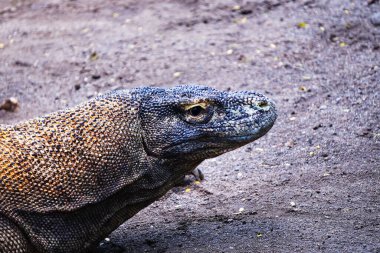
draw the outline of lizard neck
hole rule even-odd
[[[47,233],[53,238],[57,240],[63,240],[55,245],[64,246],[68,252],[73,252],[79,248],[89,249],[127,220],[144,208],[161,197],[166,193],[181,179],[185,172],[190,171],[196,167],[199,163],[195,164],[183,164],[178,161],[168,160],[161,160],[156,158],[148,157],[139,164],[145,175],[134,182],[125,185],[118,191],[108,197],[96,202],[90,203],[80,208],[69,211],[53,211],[44,213],[28,212],[17,212],[18,219],[23,221],[24,226],[33,242],[40,247],[45,247],[40,240]],[[47,252],[57,252],[57,249],[48,245]],[[43,224],[55,224],[46,231],[43,231],[47,227]],[[62,238],[62,233],[66,234]]]

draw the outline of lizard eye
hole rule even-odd
[[[199,104],[188,105],[184,106],[184,113],[185,121],[195,124],[196,123],[208,123],[211,118],[213,114],[213,111],[211,106],[205,103],[197,103]]]
[[[196,117],[200,115],[205,109],[200,106],[195,106],[193,107],[188,110],[191,115],[191,116]]]

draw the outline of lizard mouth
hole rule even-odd
[[[217,143],[217,142],[224,143],[229,143],[230,145],[239,144],[241,144],[239,146],[243,145],[256,140],[257,139],[258,139],[264,135],[273,127],[275,119],[259,127],[257,127],[253,129],[249,129],[244,133],[235,135],[228,133],[228,132],[218,136],[205,138],[209,141]]]
[[[178,157],[200,158],[205,159],[217,156],[245,145],[265,135],[273,126],[277,115],[269,115],[264,124],[251,128],[248,126],[243,127],[247,129],[240,134],[238,134],[234,131],[221,132],[216,135],[211,135],[211,137],[209,132],[206,136],[198,136],[178,143],[174,143],[171,145],[164,148],[161,153],[161,157],[164,157],[168,159],[178,159]],[[159,156],[153,152],[147,154]],[[246,118],[242,120],[246,122],[250,120]]]
[[[263,136],[264,135],[272,128],[273,124],[272,124],[269,126],[261,129],[255,133],[243,135],[230,136],[222,137],[223,140],[228,142],[235,143],[240,143],[251,142]]]

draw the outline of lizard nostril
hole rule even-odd
[[[266,101],[258,101],[256,104],[258,107],[264,110],[269,110],[270,108],[270,104]]]
[[[257,104],[257,106],[261,107],[265,107],[268,106],[268,102],[266,101],[259,101]]]

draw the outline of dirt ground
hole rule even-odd
[[[15,112],[0,111],[0,124],[9,124],[71,106],[108,90],[149,85],[169,87],[178,84],[198,83],[224,90],[258,90],[276,101],[279,112],[278,120],[272,130],[263,138],[238,150],[207,161],[200,166],[206,178],[202,183],[177,188],[121,226],[98,249],[102,252],[380,252],[380,27],[371,23],[371,16],[380,11],[380,3],[376,1],[354,0],[257,0],[253,1],[235,0],[165,0],[161,1],[83,0],[1,0],[0,8],[0,103],[10,97],[18,98],[20,108]]]

